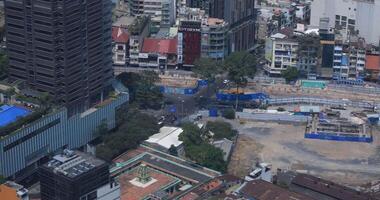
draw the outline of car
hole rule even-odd
[[[227,79],[226,78],[223,82],[224,84],[228,84],[230,81]]]

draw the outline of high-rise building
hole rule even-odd
[[[158,21],[161,27],[169,27],[175,23],[176,15],[176,1],[172,0],[126,0],[124,1],[128,1],[130,12],[133,16],[138,16],[147,15],[153,17],[158,17]]]
[[[355,34],[357,33],[366,40],[367,43],[371,43],[377,45],[379,41],[380,35],[380,28],[378,25],[377,17],[380,16],[380,0],[314,0],[311,4],[311,16],[310,25],[314,26],[318,26],[320,18],[329,18],[329,26],[339,30],[347,36],[353,33]]]
[[[66,150],[65,149],[62,154],[55,155],[52,160],[40,167],[39,173],[41,188],[41,200],[116,200],[120,200],[120,185],[111,179],[110,180],[109,167],[105,162],[90,155],[77,151]]]
[[[253,47],[255,42],[255,13],[254,4],[255,0],[187,0],[187,6],[194,7],[204,9],[209,16],[213,18],[217,18],[224,19],[230,26],[228,46],[229,50],[229,53],[239,51],[247,50]]]
[[[5,2],[5,15],[7,46],[9,61],[9,80],[14,81],[22,81],[28,87],[43,92],[49,93],[55,101],[68,107],[71,113],[76,113],[89,107],[95,102],[102,99],[111,83],[112,71],[111,22],[111,0],[94,0],[90,1],[78,0],[44,1],[30,0],[14,0]]]
[[[210,10],[216,10],[213,8],[223,8],[224,11],[223,18],[230,26],[229,41],[229,52],[241,51],[250,49],[254,46],[255,38],[255,17],[254,0],[236,0],[232,1],[228,0],[224,0],[224,6],[221,5],[223,1],[214,1],[214,4],[210,4],[211,8]]]
[[[223,19],[213,18],[207,18],[202,21],[201,34],[202,34],[201,45],[201,56],[204,57],[208,57],[217,60],[223,60],[227,53],[227,37],[228,25]]]

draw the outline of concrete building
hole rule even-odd
[[[129,64],[129,34],[127,29],[122,27],[112,27],[112,38],[113,46],[112,50],[113,54],[112,60],[113,58],[113,63],[114,65],[118,65],[125,66],[128,62]]]
[[[64,104],[69,110],[69,114],[74,114],[89,108],[98,100],[107,95],[108,89],[111,85],[112,71],[111,22],[111,1],[105,0],[98,0],[93,2],[71,1],[5,1],[6,27],[7,48],[9,60],[9,81],[23,81],[26,86],[36,90],[49,93],[57,103]]]
[[[0,174],[6,177],[11,177],[17,181],[22,180],[34,174],[39,166],[45,162],[48,155],[61,150],[65,148],[69,148],[73,149],[81,147],[85,149],[90,150],[88,143],[94,139],[93,133],[101,124],[106,123],[107,128],[111,129],[115,127],[115,118],[118,111],[128,100],[128,95],[125,91],[115,97],[107,99],[93,107],[81,113],[69,116],[67,108],[57,109],[27,124],[23,124],[21,127],[7,135],[3,135],[0,139]]]
[[[311,12],[310,8],[310,4],[306,3],[308,4],[297,4],[293,5],[295,12],[296,22],[301,23],[309,24],[310,22]]]
[[[176,148],[178,155],[184,155],[184,151],[183,142],[179,140],[179,135],[183,132],[182,128],[165,126],[160,128],[160,132],[149,137],[150,138],[144,141],[151,144],[158,145],[157,148],[166,152],[173,146]]]
[[[158,69],[163,71],[169,69],[167,68],[174,69],[177,65],[177,39],[175,38],[168,39],[150,38],[145,38],[143,41],[143,45],[140,51],[138,61],[138,66],[143,68],[147,68]]]
[[[142,47],[144,38],[148,36],[150,32],[150,25],[151,21],[149,17],[148,17],[142,16],[144,17],[139,17],[135,19],[134,23],[130,26],[130,31],[129,29],[130,34],[129,47],[130,47],[129,52],[130,62],[129,60],[129,65],[133,67],[138,67],[139,65],[139,54]]]
[[[201,56],[211,58],[217,60],[222,60],[224,59],[228,52],[227,45],[227,41],[228,25],[223,19],[211,18],[207,18],[202,21],[201,34],[202,34],[201,45]]]
[[[189,69],[194,63],[194,61],[201,57],[201,31],[202,19],[204,19],[205,15],[204,11],[203,11],[198,8],[185,8],[180,11],[180,15],[178,33],[178,64],[180,68]]]
[[[111,176],[116,180],[120,180],[121,190],[122,195],[121,199],[135,200],[144,199],[178,199],[198,186],[209,181],[214,178],[221,175],[220,173],[204,167],[202,167],[178,157],[173,156],[164,152],[144,145],[141,145],[136,149],[129,151],[114,159],[115,167],[111,168]]]
[[[81,200],[85,199],[102,200],[120,200],[120,185],[111,179],[110,178],[109,168],[107,163],[91,155],[82,152],[65,149],[62,154],[55,155],[52,160],[40,167],[39,172],[41,192],[41,200]]]
[[[142,16],[144,15],[149,16],[153,18],[158,18],[161,27],[169,27],[175,23],[176,15],[176,1],[170,0],[124,0],[129,3],[130,13],[134,16]]]
[[[255,13],[254,0],[234,0],[236,1],[224,0],[224,19],[230,26],[229,38],[229,42],[228,47],[230,52],[242,51],[247,50],[253,47],[255,43]]]
[[[329,18],[329,26],[338,29],[343,30],[346,36],[345,39],[349,34],[358,32],[360,36],[364,38],[369,43],[377,45],[379,43],[380,33],[380,27],[378,26],[377,17],[380,16],[380,0],[333,0],[335,1],[327,0],[313,0],[311,6],[311,20],[310,25],[318,27],[320,18]]]
[[[280,75],[282,71],[283,71],[290,67],[297,67],[297,52],[299,44],[296,40],[287,38],[287,36],[280,33],[276,33],[266,40],[265,57],[268,63],[264,66],[264,70],[271,75]]]
[[[15,182],[7,181],[7,182],[1,185],[0,186],[0,199],[5,200],[29,200],[28,190],[23,187],[23,186],[16,183]]]

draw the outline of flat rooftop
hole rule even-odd
[[[0,107],[0,127],[3,127],[11,123],[16,121],[18,118],[27,116],[28,115],[32,112],[31,111],[25,108],[17,106],[11,105],[4,105]]]
[[[55,155],[52,160],[42,166],[53,171],[69,178],[75,178],[101,165],[105,164],[105,162],[89,154],[84,153],[79,151],[66,150],[61,154]]]
[[[181,180],[177,178],[173,177],[169,175],[153,169],[148,167],[147,173],[152,180],[150,184],[142,185],[138,185],[133,182],[138,176],[138,170],[139,166],[138,166],[129,171],[123,174],[119,178],[121,189],[121,199],[135,200],[139,200],[144,199],[151,194],[159,192],[166,189],[166,188],[179,183]]]
[[[370,197],[365,194],[359,192],[347,187],[337,184],[333,182],[318,178],[318,177],[313,176],[306,174],[299,174],[292,180],[292,184],[298,185],[299,186],[331,197],[335,199],[340,199],[361,200],[370,199],[368,198]]]
[[[129,151],[123,154],[119,157],[114,160],[117,166],[111,169],[111,173],[114,177],[124,173],[122,171],[132,168],[137,165],[143,163],[152,168],[163,172],[186,181],[194,183],[204,183],[210,180],[215,177],[220,175],[220,173],[203,167],[189,162],[180,158],[176,157],[170,155],[153,149],[145,146],[141,146],[134,150]]]

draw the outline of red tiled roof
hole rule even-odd
[[[170,54],[176,54],[177,52],[177,40],[176,38],[172,39],[161,39],[149,38],[145,38],[143,44],[142,52],[147,53],[151,53]]]
[[[366,64],[365,68],[368,70],[380,70],[380,56],[378,55],[366,55]]]
[[[114,42],[121,43],[128,43],[129,39],[129,35],[127,29],[120,27],[115,27],[117,26],[113,27],[112,28],[112,39]]]

